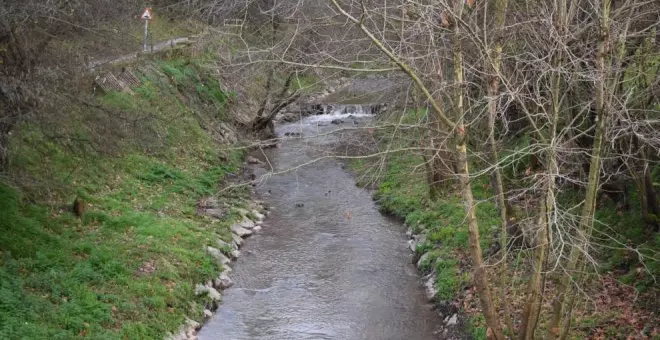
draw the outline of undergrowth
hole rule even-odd
[[[424,273],[435,272],[436,301],[443,303],[456,299],[470,283],[469,272],[468,240],[469,236],[463,204],[457,190],[450,185],[445,188],[445,192],[434,201],[429,198],[422,157],[411,154],[398,153],[387,155],[384,171],[373,171],[383,164],[380,160],[373,162],[367,159],[354,160],[351,165],[356,172],[364,177],[368,174],[379,173],[374,197],[385,212],[401,217],[414,234],[426,234],[425,242],[417,245],[416,255],[421,257],[420,270]],[[598,245],[595,253],[599,262],[598,275],[613,275],[622,284],[634,286],[637,294],[649,297],[629,304],[639,305],[648,311],[657,310],[657,285],[655,279],[660,271],[655,255],[660,239],[656,232],[651,235],[640,214],[639,199],[633,187],[628,189],[630,208],[624,212],[616,210],[616,203],[603,198],[597,211],[594,238]],[[500,226],[498,211],[493,201],[488,178],[484,176],[473,179],[472,186],[474,196],[478,203],[476,212],[479,223],[482,251],[486,254]],[[630,306],[626,308],[625,316],[611,314],[607,310],[591,311],[588,318],[584,318],[585,313],[576,313],[576,336],[589,336],[582,325],[591,324],[599,326],[603,331],[616,337],[634,333],[640,322],[628,327],[621,327],[621,320],[635,320],[635,317],[648,318],[647,313]],[[469,331],[474,338],[486,339],[485,320],[470,306]],[[519,252],[512,259],[511,265],[518,270],[525,268],[525,252]],[[572,199],[571,190],[566,190],[559,199],[561,204],[575,206],[581,203]],[[608,293],[599,289],[604,284],[597,278],[586,287],[600,296]],[[624,288],[610,289],[610,293],[620,295],[615,301],[630,299],[630,292]],[[510,282],[514,290],[525,287],[526,279],[524,275]],[[522,159],[521,164],[503,170],[510,177],[519,171],[514,168],[525,165]],[[407,122],[420,119],[419,115],[413,112],[402,119]],[[475,305],[474,297],[468,303]],[[611,308],[610,304],[598,307]],[[525,146],[524,138],[519,147]]]

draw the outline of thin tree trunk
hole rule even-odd
[[[447,173],[449,169],[446,163],[452,160],[441,157],[439,153],[435,153],[433,161],[433,184],[434,188],[437,192],[441,192],[446,183],[448,179],[447,177]],[[437,143],[439,148],[441,143]]]
[[[469,246],[473,264],[474,283],[477,289],[481,305],[488,327],[490,328],[495,339],[505,339],[500,326],[498,317],[493,304],[489,288],[489,279],[485,269],[485,265],[483,261],[478,224],[476,217],[474,200],[469,175],[469,169],[467,158],[466,136],[463,124],[462,123],[457,126],[457,131],[456,144],[458,160],[458,175],[468,224],[469,238]]]
[[[555,178],[558,171],[555,148],[551,145],[547,158],[548,166],[546,178],[546,182],[545,196],[539,208],[539,216],[537,223],[540,229],[537,246],[533,277],[528,287],[528,297],[522,317],[519,339],[523,340],[534,339],[534,334],[537,326],[538,318],[543,297],[543,290],[545,286],[546,270],[545,271],[548,254],[548,248],[551,242],[551,226],[554,220],[555,192]],[[552,130],[556,131],[556,119]],[[555,138],[553,135],[552,142]]]
[[[439,197],[439,193],[436,189],[438,188],[433,185],[434,179],[433,172],[433,168],[431,163],[432,161],[426,154],[422,155],[425,168],[426,177],[429,191],[428,193],[431,200],[434,201]]]
[[[522,322],[520,330],[519,339],[523,340],[534,339],[534,335],[537,325],[546,277],[545,270],[548,254],[548,248],[551,243],[551,226],[554,222],[555,200],[555,179],[559,171],[557,163],[556,145],[557,141],[557,127],[560,111],[560,101],[559,96],[560,88],[560,79],[558,74],[552,74],[551,81],[552,97],[550,139],[549,137],[550,144],[546,159],[546,176],[545,195],[539,208],[539,217],[536,223],[540,229],[537,245],[535,262],[533,275],[528,287],[528,297],[522,317]]]
[[[556,200],[555,195],[555,179],[559,172],[557,161],[557,127],[562,106],[560,92],[562,88],[562,78],[559,72],[553,72],[550,77],[550,84],[552,100],[550,109],[551,113],[550,122],[551,126],[548,140],[549,144],[546,160],[546,187],[545,196],[540,207],[539,220],[540,236],[536,254],[534,274],[529,286],[529,293],[527,302],[523,313],[521,331],[519,338],[522,340],[533,339],[537,325],[541,304],[544,297],[542,291],[545,287],[546,273],[546,263],[549,255],[547,250],[552,242],[552,225],[554,221],[554,216]],[[555,2],[557,17],[555,24],[560,34],[565,34],[568,24],[568,10],[566,0],[560,0]],[[563,53],[559,50],[552,59],[553,69],[559,69],[563,61]],[[562,297],[555,297],[553,304],[560,302]],[[552,325],[555,320],[551,320],[548,329],[552,330]],[[551,338],[553,333],[549,331],[547,336]]]
[[[658,202],[657,196],[653,187],[653,179],[652,179],[650,166],[648,161],[648,157],[644,157],[644,174],[642,180],[644,191],[639,195],[644,196],[644,201],[646,205],[646,214],[644,218],[647,224],[652,226],[654,231],[658,231],[659,227],[660,209]]]
[[[496,38],[495,48],[492,54],[492,62],[493,74],[488,89],[488,123],[489,133],[488,142],[490,149],[492,165],[494,165],[493,176],[494,181],[493,186],[496,196],[498,208],[500,211],[501,222],[500,241],[502,248],[506,248],[507,236],[507,231],[506,227],[507,221],[507,213],[504,192],[505,194],[501,170],[497,165],[499,160],[497,144],[495,137],[495,123],[498,109],[497,104],[497,97],[499,93],[499,75],[502,57],[502,52],[501,39],[499,35],[504,23],[505,12],[508,4],[508,0],[495,0],[495,30],[498,35]],[[503,258],[507,255],[503,253]]]
[[[605,57],[609,32],[609,19],[611,0],[601,0],[600,36],[596,57],[596,65],[600,77],[595,86],[596,114],[596,127],[593,142],[585,199],[579,223],[579,234],[580,243],[572,246],[566,268],[567,274],[562,280],[557,292],[558,298],[553,306],[553,313],[548,334],[556,336],[560,330],[562,338],[566,336],[570,323],[571,313],[564,313],[564,305],[567,294],[572,295],[571,277],[579,263],[582,249],[588,249],[589,235],[593,226],[593,219],[600,176],[601,156],[606,129],[606,121],[609,114],[605,94],[607,69],[606,71]],[[559,319],[565,319],[563,329],[559,330]],[[572,310],[572,306],[565,311]]]
[[[508,282],[508,263],[507,259],[508,251],[508,233],[507,229],[508,219],[508,214],[505,196],[505,191],[501,169],[498,164],[499,160],[498,149],[495,134],[495,123],[498,109],[497,104],[499,92],[500,80],[499,76],[502,57],[502,31],[505,21],[505,16],[508,5],[508,0],[494,0],[495,42],[495,46],[492,55],[492,78],[487,86],[488,100],[488,129],[489,133],[488,142],[490,148],[491,162],[494,168],[491,178],[492,185],[500,215],[500,229],[499,238],[501,257],[501,273],[499,279],[501,299],[504,312],[505,322],[509,332],[514,333],[513,324],[511,318],[510,307],[506,295],[506,289]]]
[[[455,22],[453,43],[454,81],[455,94],[454,95],[456,128],[456,144],[458,164],[458,174],[463,202],[465,208],[469,234],[469,247],[473,263],[474,283],[478,292],[483,313],[487,324],[496,339],[504,339],[498,316],[495,310],[489,287],[489,281],[482,255],[478,223],[475,212],[476,208],[472,191],[467,155],[466,134],[464,123],[463,72],[463,57],[460,40],[460,25]],[[464,4],[462,0],[455,0],[454,14],[461,19]]]
[[[273,120],[279,112],[288,106],[300,97],[301,93],[299,91],[295,91],[291,94],[287,96],[294,76],[294,72],[289,74],[278,95],[274,103],[271,102],[272,98],[271,91],[273,79],[273,70],[270,71],[266,86],[267,93],[255,118],[252,123],[252,129],[255,131],[259,131],[271,126]],[[270,131],[270,133],[274,133],[274,131]]]

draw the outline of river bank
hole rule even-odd
[[[427,298],[434,303],[437,310],[445,322],[456,323],[457,328],[468,334],[468,338],[485,339],[486,333],[474,291],[470,283],[470,261],[464,251],[468,236],[464,223],[463,209],[460,196],[448,190],[435,201],[430,201],[423,167],[418,167],[423,161],[419,156],[399,152],[390,154],[384,159],[371,158],[352,160],[349,164],[357,179],[358,185],[370,188],[374,198],[383,213],[393,216],[401,221],[405,225],[409,251],[413,254],[411,260],[423,276],[423,283]],[[485,200],[487,194],[481,181],[475,181],[474,186],[475,196],[482,200],[477,213],[479,217],[488,222],[480,225],[480,232],[485,235],[493,232],[492,226],[497,226],[497,212],[494,204]],[[482,249],[489,249],[491,238],[486,238],[482,244]],[[375,168],[382,169],[379,176],[374,175]]]
[[[10,160],[6,177],[0,179],[0,306],[0,339],[33,339],[86,337],[110,339],[162,339],[169,332],[176,332],[186,319],[202,320],[208,296],[195,296],[195,284],[218,278],[222,265],[208,254],[209,246],[219,249],[218,238],[231,243],[231,226],[242,221],[239,210],[250,208],[248,189],[240,187],[219,194],[218,184],[236,177],[246,154],[229,141],[236,136],[235,115],[228,111],[232,94],[224,90],[218,80],[201,67],[198,59],[179,57],[151,60],[126,68],[122,73],[131,73],[139,82],[124,90],[52,97],[52,121],[42,124],[26,121],[12,131],[9,142]],[[212,206],[202,202],[212,195],[216,201]]]
[[[201,320],[186,318],[186,322],[181,326],[177,332],[167,335],[166,340],[197,340],[196,334],[213,315],[222,301],[224,290],[231,287],[234,283],[231,277],[232,270],[231,263],[241,257],[241,251],[246,239],[260,232],[265,218],[268,213],[267,208],[261,202],[249,199],[237,202],[232,207],[222,203],[215,197],[211,196],[198,201],[197,206],[198,213],[216,221],[220,221],[229,214],[235,222],[229,227],[230,236],[223,236],[216,234],[215,244],[206,246],[205,250],[209,257],[215,261],[220,270],[216,277],[196,284],[194,288],[195,297],[203,299],[204,307]]]

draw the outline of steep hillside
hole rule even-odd
[[[129,72],[139,81],[121,91],[104,93],[81,88],[79,92],[63,89],[56,97],[43,98],[44,116],[20,124],[10,135],[8,170],[0,183],[0,287],[0,339],[27,339],[92,337],[98,339],[122,338],[126,339],[157,338],[177,329],[189,317],[200,319],[207,298],[195,297],[193,285],[217,276],[219,265],[203,250],[219,237],[231,242],[229,226],[239,215],[230,209],[243,205],[247,192],[239,188],[218,197],[218,182],[239,172],[242,152],[231,149],[226,142],[237,142],[228,108],[232,105],[233,93],[223,90],[222,84],[200,65],[204,59],[187,57],[180,54],[117,68],[113,73]],[[197,200],[214,194],[227,211],[219,221],[198,214]],[[79,217],[72,211],[75,198],[83,202],[84,210]]]

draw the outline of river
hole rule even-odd
[[[249,239],[233,269],[232,275],[235,285],[225,291],[223,301],[213,318],[197,334],[201,340],[221,339],[226,340],[259,339],[285,340],[290,339],[378,339],[439,339],[438,331],[442,321],[425,297],[418,273],[412,264],[402,224],[381,214],[372,199],[369,191],[356,187],[354,178],[344,170],[340,162],[330,157],[293,170],[266,178],[256,188],[272,210],[265,221],[261,232]],[[268,172],[270,167],[276,172],[296,167],[330,153],[338,135],[325,135],[333,129],[366,127],[372,121],[367,115],[336,110],[331,114],[308,117],[299,122],[277,126],[277,134],[285,138],[279,147],[266,150],[260,158],[267,162],[258,169],[258,176]],[[284,137],[287,133],[300,132],[302,137]],[[332,119],[343,119],[343,124],[331,124]]]

